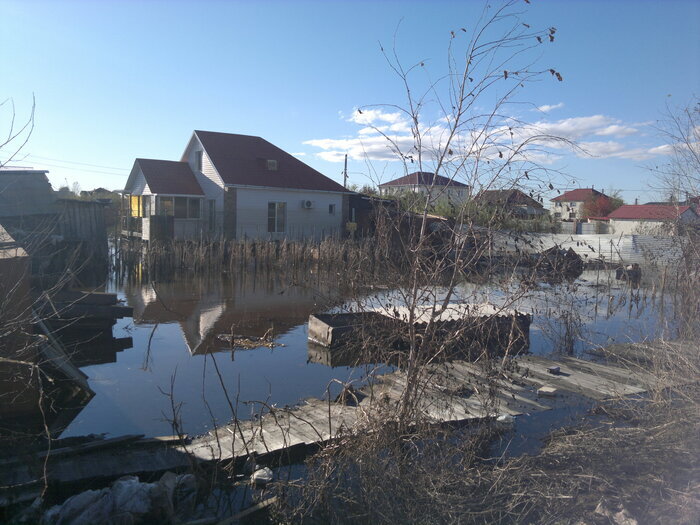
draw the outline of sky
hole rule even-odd
[[[342,184],[344,154],[349,154],[348,172],[350,184],[377,184],[405,174],[405,166],[389,149],[378,129],[402,144],[412,143],[409,123],[398,108],[406,108],[406,92],[381,50],[408,65],[424,63],[408,77],[414,96],[434,82],[419,122],[433,138],[444,133],[445,117],[437,102],[445,99],[448,46],[460,57],[486,3],[479,1],[236,1],[210,0],[70,1],[0,0],[0,59],[0,138],[20,129],[35,103],[34,127],[0,149],[0,164],[24,144],[8,165],[47,169],[54,188],[77,183],[83,189],[122,189],[135,158],[179,159],[194,129],[261,136]],[[534,29],[556,28],[554,43],[547,38],[517,59],[535,70],[556,69],[563,81],[548,73],[525,85],[507,107],[507,117],[521,123],[518,138],[532,137],[533,128],[577,143],[582,150],[546,143],[536,161],[555,174],[556,191],[582,187],[620,190],[628,203],[659,198],[652,167],[664,164],[668,147],[658,128],[667,113],[689,104],[700,92],[700,2],[673,0],[524,0],[514,4],[521,21]],[[515,78],[511,75],[480,100],[474,111],[486,112]]]

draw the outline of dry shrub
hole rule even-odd
[[[688,378],[699,377],[697,344],[664,343],[639,345],[643,359],[634,364],[629,356],[636,346],[626,346],[625,361],[629,367],[642,366],[663,381],[641,399],[620,399],[601,404],[595,411],[606,416],[603,423],[554,432],[538,455],[506,459],[488,458],[489,445],[500,431],[491,421],[457,429],[439,428],[425,424],[415,425],[409,434],[376,418],[369,433],[343,437],[307,462],[307,478],[299,484],[292,483],[280,486],[281,499],[275,517],[281,523],[608,523],[626,516],[643,523],[694,523],[700,512],[700,402],[700,387]]]

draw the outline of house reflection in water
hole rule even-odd
[[[126,290],[128,304],[134,308],[134,324],[178,323],[189,351],[193,355],[230,349],[228,343],[217,338],[220,334],[261,337],[270,330],[275,338],[306,322],[311,313],[337,304],[343,300],[336,287],[323,283],[314,282],[314,286],[289,285],[287,280],[277,276],[258,274],[257,278],[252,275],[241,274],[235,277],[227,277],[219,280],[200,278],[163,283],[143,284]]]

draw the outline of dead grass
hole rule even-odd
[[[503,460],[485,459],[487,446],[497,430],[490,422],[467,430],[439,431],[429,426],[417,428],[409,435],[400,435],[389,424],[375,430],[371,435],[355,436],[321,452],[308,462],[308,477],[303,484],[284,484],[280,489],[281,500],[274,513],[279,523],[572,523],[591,524],[614,523],[697,523],[700,508],[700,390],[698,386],[698,346],[668,344],[661,351],[645,353],[644,367],[655,371],[667,382],[675,367],[683,379],[695,378],[695,382],[682,381],[677,388],[653,389],[645,399],[622,399],[600,405],[597,410],[607,416],[605,424],[568,429],[551,434],[539,455]]]

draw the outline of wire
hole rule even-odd
[[[108,172],[96,170],[83,169],[69,166],[64,166],[47,163],[42,163],[43,166],[47,166],[51,167],[60,168],[73,171],[77,171],[91,173],[102,174],[121,177],[125,175],[121,173]]]
[[[130,171],[126,168],[121,168],[85,163],[75,161],[71,161],[40,156],[32,154],[27,154],[26,156],[38,159],[42,159],[69,164],[71,164],[107,169],[123,171]]]

